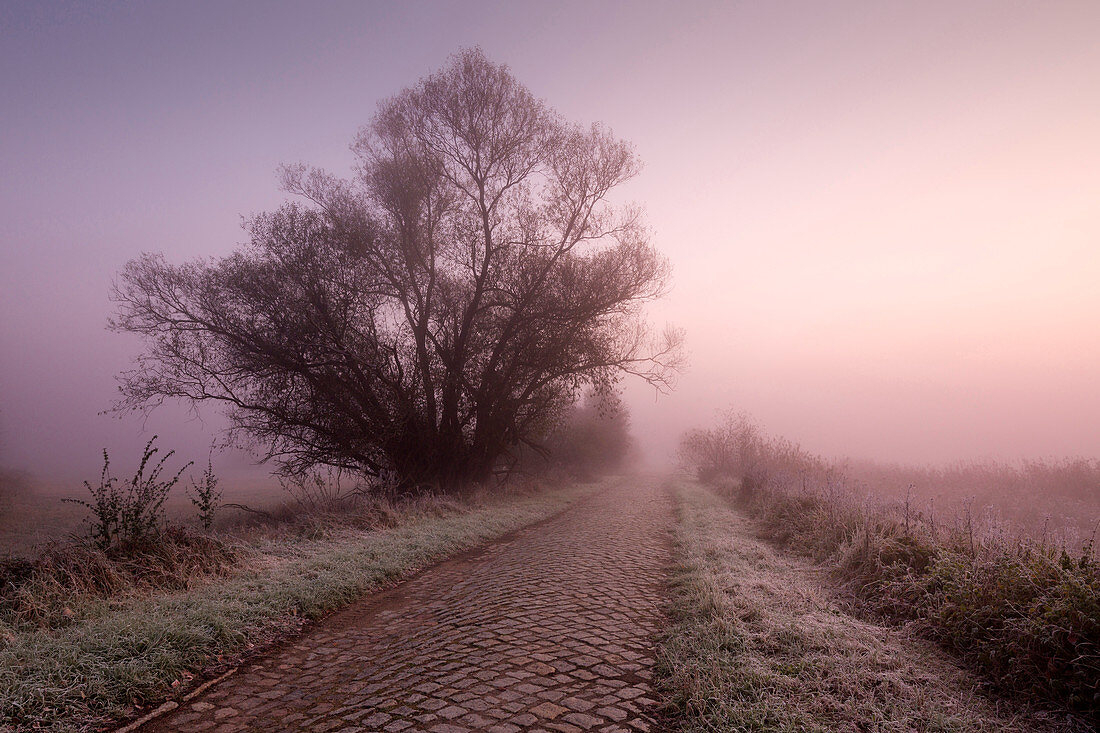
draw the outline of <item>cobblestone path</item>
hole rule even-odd
[[[248,665],[204,695],[146,726],[143,731],[356,731],[460,733],[467,731],[649,731],[656,725],[646,711],[654,705],[649,684],[654,635],[661,622],[659,604],[669,556],[670,500],[655,482],[624,481],[611,486],[555,518],[475,554],[434,567],[393,590],[331,618],[276,654]]]

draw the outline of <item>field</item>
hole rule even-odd
[[[937,513],[943,526],[962,524],[969,519],[981,534],[1024,535],[1040,543],[1059,544],[1078,550],[1094,539],[1100,518],[1100,461],[1078,458],[1058,461],[1037,459],[1013,463],[989,461],[962,462],[941,467],[908,466],[849,461],[839,471],[848,479],[850,492],[868,497],[904,511],[907,501],[911,516],[931,522]]]

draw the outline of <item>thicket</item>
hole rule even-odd
[[[968,507],[948,517],[914,507],[911,501],[893,505],[862,496],[842,465],[814,456],[788,441],[770,437],[744,416],[732,415],[718,428],[690,432],[681,443],[681,457],[701,480],[721,488],[741,507],[758,519],[762,534],[785,548],[833,566],[859,609],[884,617],[909,622],[986,673],[1002,691],[1042,695],[1100,724],[1100,568],[1091,539],[1077,549],[1045,538],[1038,540],[980,526]]]
[[[544,468],[562,472],[574,479],[586,481],[595,480],[597,476],[621,470],[633,447],[630,426],[629,414],[619,395],[612,390],[592,390],[587,393],[582,400],[572,405],[545,441]]]

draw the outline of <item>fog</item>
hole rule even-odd
[[[646,167],[627,193],[645,206],[654,241],[673,264],[673,290],[651,316],[686,328],[690,366],[671,395],[628,381],[623,384],[641,454],[654,464],[667,463],[683,430],[715,421],[718,410],[733,406],[814,452],[896,462],[939,463],[968,458],[1095,456],[1100,432],[1100,248],[1100,44],[1100,6],[1092,2],[850,3],[429,3],[189,4],[175,6],[0,5],[0,463],[61,483],[96,475],[104,446],[127,467],[153,432],[187,458],[203,459],[221,423],[216,412],[164,407],[146,418],[103,416],[116,395],[115,377],[141,350],[136,338],[107,332],[110,281],[128,260],[145,251],[164,252],[171,262],[228,254],[243,239],[240,216],[278,205],[277,166],[300,161],[351,175],[350,142],[381,100],[437,68],[458,48],[478,45],[569,119],[604,122],[635,146]],[[260,475],[244,453],[229,451],[217,457],[220,472],[235,478]]]

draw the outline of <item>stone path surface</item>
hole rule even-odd
[[[386,593],[331,618],[276,654],[251,664],[195,700],[144,727],[142,731],[270,731],[394,732],[639,731],[656,730],[650,711],[655,703],[650,686],[654,636],[662,622],[659,606],[669,560],[670,499],[656,482],[620,481],[558,516],[472,555],[439,565]]]

